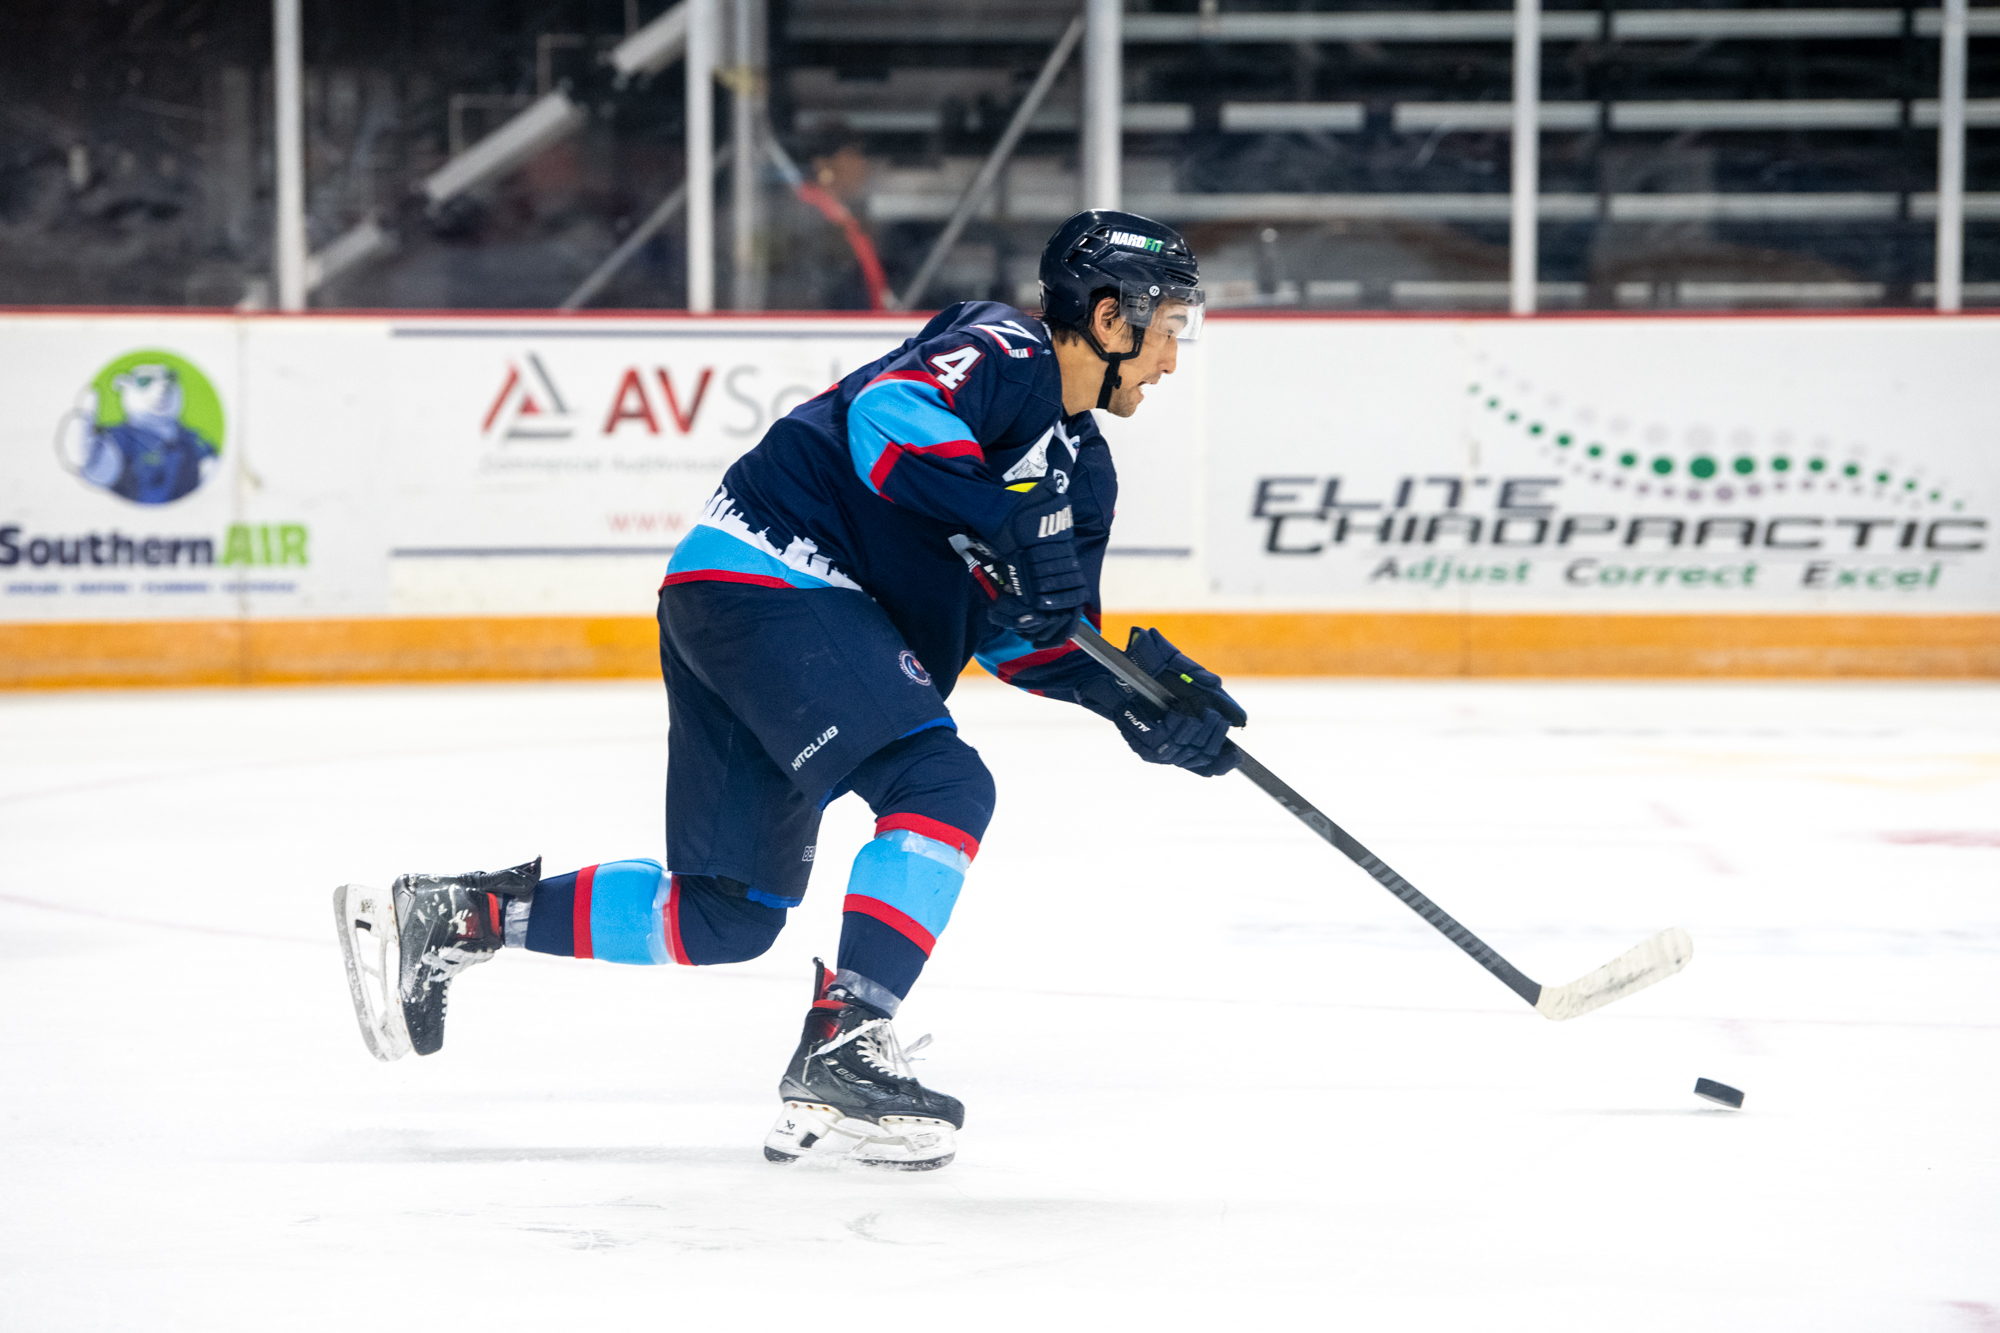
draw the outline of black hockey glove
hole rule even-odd
[[[994,554],[994,566],[1000,585],[988,615],[994,624],[1017,633],[1040,649],[1058,644],[1073,634],[1086,600],[1087,586],[1075,549],[1073,511],[1069,499],[1043,481],[1022,494],[1022,499],[997,531],[984,534]]]
[[[1204,777],[1225,775],[1237,767],[1240,755],[1228,741],[1228,729],[1247,722],[1247,714],[1221,687],[1220,678],[1195,664],[1155,630],[1133,629],[1125,652],[1134,663],[1176,694],[1179,701],[1172,710],[1162,710],[1109,675],[1094,678],[1077,687],[1080,702],[1112,720],[1136,754],[1148,762],[1177,765]]]
[[[1175,765],[1204,776],[1220,776],[1233,770],[1238,764],[1237,751],[1228,742],[1228,722],[1214,709],[1205,709],[1198,717],[1178,710],[1161,710],[1111,677],[1094,678],[1077,687],[1079,702],[1113,721],[1134,752],[1147,762]]]
[[[1212,708],[1232,727],[1247,724],[1247,713],[1223,688],[1220,677],[1200,666],[1178,650],[1158,630],[1133,627],[1125,649],[1126,656],[1142,670],[1164,686],[1194,712]]]

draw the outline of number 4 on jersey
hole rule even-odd
[[[964,380],[983,355],[982,351],[971,345],[929,358],[939,384],[948,391],[955,390]]]

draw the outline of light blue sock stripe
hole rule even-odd
[[[643,859],[603,863],[596,869],[590,911],[593,955],[600,960],[630,964],[661,965],[673,962],[666,943],[662,912],[670,890],[670,879],[663,867],[651,860]]]
[[[971,861],[953,847],[908,830],[897,829],[880,835],[863,848],[854,862],[848,892],[870,897],[894,907],[917,922],[935,938],[946,928]]]

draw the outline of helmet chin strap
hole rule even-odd
[[[1121,353],[1108,352],[1098,341],[1093,330],[1086,328],[1082,331],[1090,347],[1107,364],[1095,409],[1108,409],[1114,391],[1121,387],[1120,363],[1136,356],[1143,350],[1145,331],[1141,326],[1132,325],[1133,344],[1129,351]]]

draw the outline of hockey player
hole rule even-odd
[[[659,597],[661,659],[670,708],[665,867],[637,858],[542,878],[538,861],[497,873],[399,877],[388,894],[347,885],[335,901],[364,1039],[381,1059],[440,1048],[449,980],[505,946],[630,963],[706,965],[751,959],[767,950],[806,890],[822,809],[845,792],[860,795],[877,815],[876,833],[852,864],[835,968],[818,967],[802,1038],[780,1081],[781,1113],[764,1146],[771,1161],[824,1152],[916,1170],[950,1162],[963,1106],[913,1078],[890,1022],[942,934],[994,807],[994,783],[974,750],[959,738],[945,699],[973,656],[1006,683],[1094,710],[1115,724],[1141,758],[1213,777],[1235,766],[1226,731],[1246,718],[1218,681],[1153,630],[1134,630],[1127,653],[1187,698],[1176,712],[1158,710],[1068,642],[1081,616],[1099,621],[1098,580],[1114,509],[1116,476],[1092,409],[1129,417],[1199,331],[1204,305],[1195,256],[1173,229],[1130,213],[1087,211],[1062,224],[1041,257],[1042,317],[995,303],[967,302],[941,312],[914,337],[778,421],[733,467],[671,559]]]

